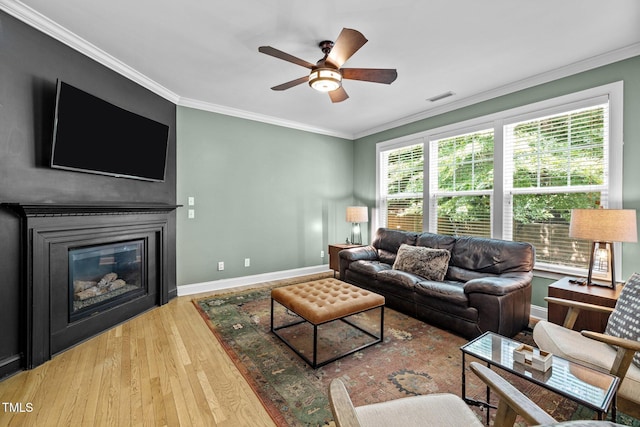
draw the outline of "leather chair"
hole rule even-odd
[[[633,336],[632,331],[635,327],[636,334],[640,320],[640,312],[637,307],[640,300],[640,275],[634,274],[624,286],[614,309],[607,307],[550,297],[544,299],[548,301],[568,307],[568,311],[562,326],[545,321],[539,321],[534,327],[533,338],[539,348],[556,355],[596,369],[607,371],[621,379],[617,395],[617,409],[635,418],[640,418],[640,368],[632,362],[635,354],[640,350],[640,337],[636,336],[635,340],[626,338],[614,329],[620,330],[620,324],[628,320],[635,326],[629,326],[629,333]],[[611,314],[604,334],[590,331],[576,331],[572,329],[579,314],[584,311],[595,311]],[[612,324],[618,323],[617,327],[612,330]]]
[[[329,387],[329,399],[336,427],[382,427],[395,426],[410,427],[415,426],[448,427],[460,426],[471,427],[485,426],[458,395],[446,393],[408,397],[359,407],[354,407],[344,384],[340,379],[333,379]],[[618,425],[609,422],[583,421],[556,424],[555,420],[508,382],[490,369],[476,362],[471,362],[470,369],[480,378],[499,396],[498,408],[495,416],[494,427],[513,426],[518,415],[531,425],[564,425],[576,427],[596,426],[600,427]]]

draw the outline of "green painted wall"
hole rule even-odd
[[[177,227],[177,283],[183,285],[326,264],[329,257],[320,258],[320,251],[327,251],[328,243],[343,242],[350,232],[344,220],[345,207],[353,203],[375,207],[375,145],[379,142],[470,119],[617,81],[624,80],[624,208],[640,209],[640,169],[636,165],[640,157],[640,56],[602,67],[409,124],[352,141],[262,123],[178,106],[177,117],[177,203],[186,205],[178,210]],[[623,244],[623,279],[639,270],[640,244]],[[534,279],[533,304],[543,306],[549,280],[538,276]],[[190,195],[196,198],[195,219],[187,219],[187,199]],[[225,261],[225,271],[217,271],[217,261]],[[364,228],[363,240],[368,241],[372,231]],[[251,258],[251,267],[243,267],[245,258]]]
[[[623,203],[625,208],[640,209],[640,169],[638,165],[640,158],[640,56],[639,56],[510,94],[427,119],[422,120],[355,140],[355,159],[354,196],[371,207],[375,207],[375,163],[376,143],[509,109],[602,85],[618,81],[624,81],[624,140]],[[635,271],[640,271],[640,244],[623,244],[623,279],[627,278]],[[545,298],[550,280],[535,277],[532,301],[533,305],[546,306]]]
[[[177,115],[177,203],[185,205],[177,210],[177,285],[192,284],[319,265],[328,263],[327,244],[344,241],[350,230],[344,216],[346,207],[353,203],[353,141],[178,106]],[[187,219],[188,196],[195,196],[195,219]],[[225,261],[225,271],[217,271],[218,261]],[[244,267],[244,258],[251,258],[251,267]],[[325,258],[320,257],[321,251],[325,251]]]

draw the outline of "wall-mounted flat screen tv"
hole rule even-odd
[[[166,164],[169,126],[131,112],[110,103],[59,80],[58,79],[51,161],[51,167],[120,177],[156,181],[164,181]]]

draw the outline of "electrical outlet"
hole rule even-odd
[[[225,262],[221,261],[219,262],[218,263],[218,271],[223,271],[224,269],[224,263]]]
[[[325,254],[324,250],[322,250],[320,254],[320,257],[323,258],[324,258]]]
[[[250,267],[250,258],[245,258],[244,263],[244,267]]]
[[[191,196],[189,196],[188,199],[188,205],[190,206],[194,206],[195,204],[195,197]]]
[[[195,210],[193,209],[188,209],[188,218],[190,219],[194,219],[195,217]]]

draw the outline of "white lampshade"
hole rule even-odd
[[[368,222],[368,210],[366,206],[353,206],[347,207],[346,214],[346,222],[353,223],[359,223]]]
[[[571,212],[571,218],[569,234],[570,237],[599,242],[637,242],[636,210],[632,209],[573,209]]]

